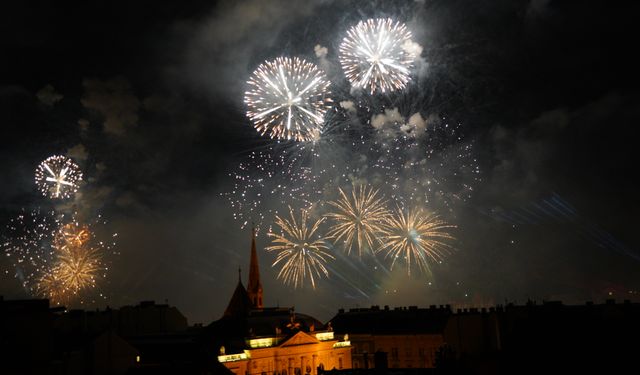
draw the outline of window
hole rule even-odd
[[[425,352],[424,347],[423,349],[422,347],[418,349],[418,353],[420,358],[424,358],[425,356]]]
[[[411,348],[412,347],[409,346],[405,347],[405,353],[406,357],[411,357],[412,353]]]
[[[392,347],[391,350],[391,355],[393,360],[398,360],[398,348],[396,347]]]
[[[339,357],[338,361],[339,365],[338,363],[338,369],[342,369],[343,367],[343,361],[342,357]]]

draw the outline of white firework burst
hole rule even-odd
[[[39,191],[45,196],[52,198],[69,198],[78,190],[80,182],[82,181],[83,175],[78,165],[73,162],[73,160],[65,156],[57,155],[49,157],[39,164],[35,172],[35,181]]]
[[[411,68],[416,57],[415,49],[411,40],[412,36],[404,24],[388,19],[370,19],[365,21],[361,21],[349,30],[339,49],[339,58],[345,74],[353,87],[367,89],[373,94],[377,92],[390,92],[404,88],[408,82]]]
[[[247,115],[261,135],[268,134],[272,138],[302,141],[317,140],[321,134],[324,121],[324,116],[331,104],[329,88],[330,83],[325,74],[315,65],[299,58],[278,57],[274,60],[262,63],[252,74],[248,82],[250,88],[245,94],[245,102],[248,107]]]

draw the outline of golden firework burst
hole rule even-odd
[[[277,256],[272,266],[283,264],[278,274],[278,279],[282,279],[285,284],[293,284],[295,288],[303,286],[305,278],[309,278],[313,288],[316,288],[316,280],[322,276],[328,277],[328,271],[324,264],[330,259],[335,259],[327,250],[327,238],[316,234],[318,228],[325,218],[321,218],[313,222],[309,222],[308,212],[302,208],[300,217],[297,221],[293,209],[289,207],[289,218],[276,217],[275,224],[280,227],[280,233],[270,232],[266,234],[272,238],[272,245],[265,249],[270,252],[276,252]]]

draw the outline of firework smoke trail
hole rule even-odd
[[[385,253],[385,257],[392,257],[391,270],[399,258],[404,259],[407,267],[407,272],[410,276],[412,259],[422,271],[429,273],[429,261],[440,262],[443,258],[453,248],[445,241],[454,239],[448,230],[456,227],[441,220],[434,214],[427,214],[419,209],[413,209],[406,212],[398,208],[395,214],[387,218],[383,235],[385,241],[379,251]]]
[[[245,94],[245,102],[248,107],[247,115],[253,123],[257,131],[262,135],[269,133],[270,138],[304,141],[319,139],[324,122],[324,116],[331,104],[329,88],[330,83],[324,73],[313,64],[298,58],[279,57],[272,61],[264,62],[253,72],[248,82],[250,88]]]
[[[272,266],[282,263],[282,267],[278,274],[278,279],[282,279],[285,284],[293,284],[294,288],[302,287],[305,279],[309,278],[313,288],[316,288],[316,278],[323,276],[328,277],[328,271],[324,264],[330,259],[335,259],[328,251],[327,238],[316,234],[320,225],[325,220],[322,218],[310,224],[307,210],[301,210],[300,221],[296,220],[293,209],[289,207],[290,219],[276,216],[276,225],[280,227],[281,233],[268,232],[268,236],[273,238],[272,245],[265,249],[270,252],[277,252],[277,256]]]
[[[403,89],[408,82],[411,68],[416,57],[412,49],[407,47],[412,43],[411,34],[404,24],[388,19],[370,19],[366,21],[361,21],[349,30],[339,48],[339,58],[345,75],[353,87],[367,89],[373,94],[377,92],[388,92]]]
[[[376,243],[380,244],[379,234],[383,229],[382,224],[389,213],[386,207],[386,202],[382,196],[378,195],[378,191],[365,185],[353,185],[350,197],[339,187],[340,198],[335,201],[330,201],[329,205],[333,207],[333,211],[324,216],[333,219],[334,223],[331,227],[327,235],[333,238],[335,243],[341,242],[349,255],[352,248],[356,244],[359,257],[367,250],[374,251]]]
[[[55,155],[49,157],[39,164],[35,172],[35,182],[40,192],[45,196],[52,198],[69,198],[77,191],[82,180],[83,175],[79,167],[69,158],[65,156]]]
[[[363,138],[351,144],[356,154],[365,155],[364,162],[351,168],[360,172],[356,175],[381,189],[392,199],[404,206],[420,206],[424,205],[451,212],[456,204],[470,199],[475,184],[481,180],[479,168],[472,141],[465,141],[460,124],[452,125],[442,120],[426,125],[424,129],[411,126],[406,119],[397,114],[394,122],[381,125],[375,124],[375,133],[368,138]]]

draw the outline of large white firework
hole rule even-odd
[[[272,138],[302,141],[317,140],[321,134],[324,121],[324,116],[331,103],[329,88],[330,83],[325,74],[315,65],[299,58],[278,57],[274,60],[262,63],[252,74],[247,83],[250,87],[245,94],[245,102],[248,107],[247,115],[261,135],[268,134]]]
[[[35,172],[35,181],[40,192],[45,196],[52,198],[69,198],[77,191],[82,180],[83,175],[78,165],[73,162],[73,160],[65,156],[57,155],[49,157],[39,164]]]
[[[345,74],[353,87],[369,90],[371,94],[378,92],[390,92],[404,88],[410,79],[410,71],[416,56],[415,49],[411,33],[404,24],[388,19],[370,19],[365,21],[361,21],[349,30],[339,48],[339,58]]]

